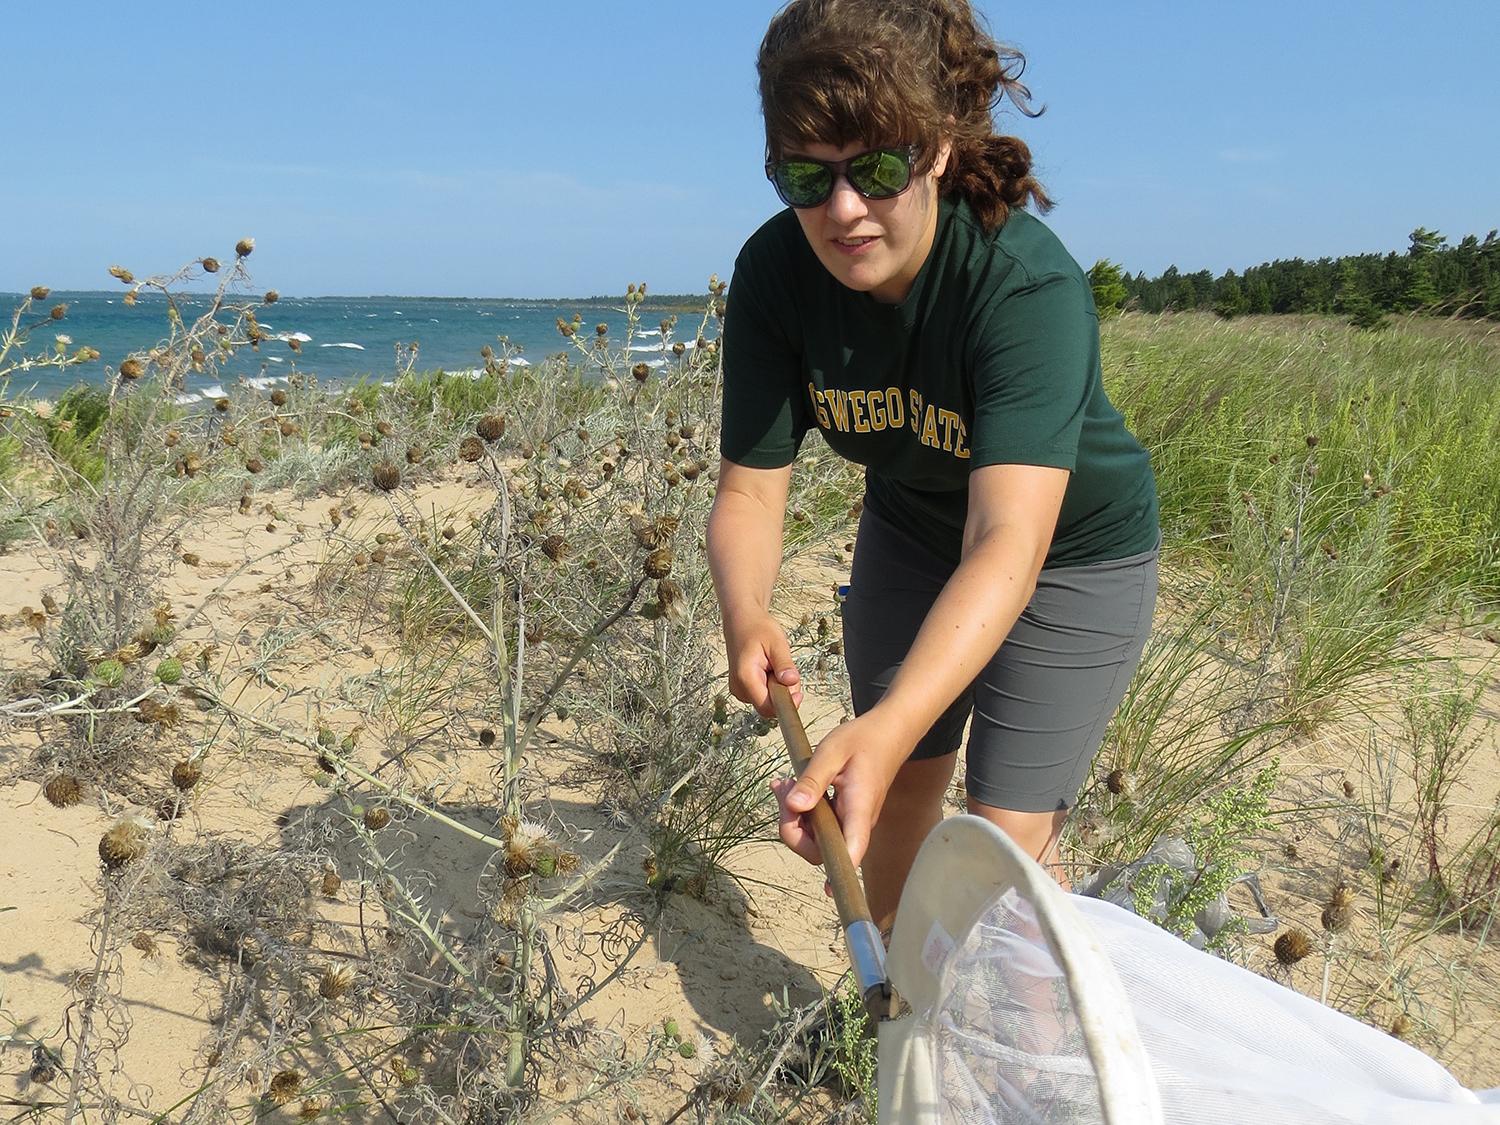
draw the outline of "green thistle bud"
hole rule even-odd
[[[183,673],[183,667],[181,661],[174,657],[168,657],[158,663],[155,674],[159,682],[165,685],[174,685],[181,681]]]

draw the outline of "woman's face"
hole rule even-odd
[[[933,167],[922,175],[914,175],[906,191],[892,199],[870,200],[857,193],[843,176],[837,177],[830,198],[819,207],[794,210],[807,240],[821,263],[842,284],[857,291],[868,292],[879,302],[895,304],[905,299],[934,242],[937,219],[937,182],[949,158],[949,146],[944,144]],[[872,147],[858,142],[841,148],[823,144],[803,144],[787,153],[830,162],[841,161]]]

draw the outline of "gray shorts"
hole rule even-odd
[[[1102,563],[1042,569],[1035,594],[993,659],[917,744],[911,759],[934,758],[957,751],[968,716],[973,716],[967,748],[966,785],[969,796],[986,805],[1027,813],[1069,809],[1086,780],[1095,753],[1140,661],[1149,631],[1157,593],[1159,549]],[[954,566],[866,506],[861,517],[848,594],[843,606],[844,648],[856,714],[869,710],[886,690]]]

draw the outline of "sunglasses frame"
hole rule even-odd
[[[841,175],[856,193],[866,200],[881,201],[896,198],[908,190],[916,176],[916,165],[920,147],[913,145],[880,146],[857,153],[841,161],[826,161],[807,156],[785,157],[779,160],[767,159],[764,167],[767,178],[784,204],[794,209],[812,209],[824,205],[832,195],[838,179]],[[881,153],[899,154],[905,158],[907,169],[907,180],[901,189],[887,195],[873,194],[861,189],[848,175],[848,168],[854,162],[864,157]],[[791,161],[816,165],[830,172],[827,192],[815,202],[796,203],[788,199],[776,175],[776,167]]]

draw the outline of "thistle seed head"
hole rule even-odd
[[[263,299],[265,304],[275,304],[279,299],[279,292],[273,289],[266,292]]]
[[[342,881],[341,877],[336,871],[328,870],[323,873],[320,883],[320,893],[325,897],[332,897],[338,894]]]
[[[371,831],[379,831],[388,825],[391,819],[389,811],[385,808],[380,806],[373,806],[366,810],[363,817],[363,822],[366,828]]]
[[[146,828],[134,818],[126,818],[119,821],[101,836],[98,847],[99,857],[108,871],[116,871],[141,858],[147,851],[148,837]]]
[[[171,779],[174,786],[179,790],[186,792],[195,787],[201,779],[202,773],[201,765],[197,761],[189,759],[175,763],[171,772]]]
[[[1293,928],[1279,935],[1274,944],[1274,953],[1279,963],[1285,966],[1289,966],[1302,960],[1312,952],[1313,947],[1311,939],[1302,930]]]
[[[565,560],[571,553],[571,547],[561,535],[550,535],[543,540],[540,545],[543,554],[554,563],[559,563]]]
[[[483,458],[485,451],[484,440],[474,435],[468,435],[460,442],[458,450],[459,459],[467,463],[476,463]]]
[[[145,364],[137,357],[128,357],[119,364],[118,373],[122,379],[131,380],[139,379],[145,372]]]
[[[38,302],[45,301],[50,294],[50,288],[38,285],[31,288],[29,293],[30,299]]]
[[[44,796],[51,805],[58,808],[65,808],[78,804],[83,798],[83,787],[78,778],[65,774],[50,778],[43,787]]]
[[[111,265],[108,269],[109,274],[126,285],[133,283],[134,279],[132,272],[126,268],[116,265]]]
[[[324,999],[336,1000],[347,994],[353,983],[353,975],[346,969],[330,969],[325,970],[320,978],[318,988],[319,993]]]
[[[662,547],[650,552],[643,563],[643,570],[648,578],[663,579],[670,577],[674,560],[673,553],[670,548]]]
[[[631,374],[637,382],[643,383],[649,378],[650,370],[649,366],[643,362],[638,362],[632,368]]]
[[[285,1105],[296,1098],[301,1089],[302,1077],[296,1070],[285,1070],[277,1073],[272,1079],[269,1086],[268,1097],[276,1105],[280,1106]]]
[[[485,442],[492,442],[497,440],[505,433],[506,419],[499,414],[489,413],[480,418],[476,425],[476,432]]]
[[[204,257],[200,262],[201,267],[205,273],[215,273],[220,269],[220,264],[218,260],[212,257]]]
[[[243,238],[235,244],[235,252],[238,258],[242,259],[249,256],[254,250],[255,243],[253,238]]]
[[[375,466],[372,471],[372,481],[377,488],[388,492],[397,489],[401,483],[401,473],[399,467],[389,461],[383,461]]]
[[[1341,933],[1348,929],[1352,918],[1353,893],[1345,883],[1339,883],[1333,890],[1329,902],[1325,905],[1321,915],[1321,922],[1324,929],[1333,934]]]
[[[67,304],[63,303],[55,304],[50,310],[49,315],[51,320],[58,321],[65,318],[68,308]]]

